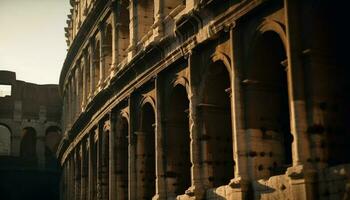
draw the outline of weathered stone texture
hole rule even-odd
[[[329,1],[273,0],[218,1],[206,0],[183,0],[77,1],[71,0],[72,9],[66,30],[67,41],[69,48],[60,77],[60,90],[63,100],[63,111],[62,124],[65,137],[61,142],[57,154],[67,176],[62,176],[64,199],[74,199],[71,193],[77,185],[82,197],[86,195],[88,199],[165,199],[191,200],[196,199],[338,199],[347,198],[349,174],[347,166],[350,160],[346,153],[350,151],[350,131],[347,127],[350,95],[344,93],[349,87],[347,60],[342,50],[346,47],[340,38],[348,37],[343,31],[344,16],[339,10],[343,6]],[[82,178],[71,179],[84,173],[79,171],[88,170],[86,181]],[[75,156],[78,149],[86,153],[79,159]],[[85,161],[87,169],[78,166]]]

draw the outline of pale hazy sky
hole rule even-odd
[[[69,0],[0,0],[0,70],[4,70],[15,71],[17,75],[17,79],[40,84],[58,83],[59,76],[66,53],[67,48],[64,35],[64,28],[66,25],[67,15],[70,9]]]

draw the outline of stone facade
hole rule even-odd
[[[348,199],[350,190],[350,159],[346,154],[350,149],[350,131],[347,126],[350,96],[345,91],[349,88],[348,71],[346,65],[343,39],[348,37],[342,27],[345,18],[342,5],[325,0],[162,0],[98,0],[70,0],[72,7],[66,31],[68,51],[60,77],[60,90],[63,100],[63,112],[62,123],[64,135],[57,152],[63,171],[61,182],[61,199],[128,199],[132,200],[149,199],[176,199],[180,200],[199,199]]]
[[[60,167],[55,153],[62,136],[60,126],[62,105],[60,98],[58,85],[38,85],[17,80],[14,72],[0,70],[0,187],[1,199],[5,199],[14,200],[27,198],[32,199],[58,199],[58,191],[54,188],[57,188],[59,179]]]

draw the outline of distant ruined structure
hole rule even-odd
[[[308,200],[350,199],[350,141],[349,116],[350,106],[348,53],[344,40],[349,36],[344,27],[347,6],[327,0],[79,0],[70,0],[72,8],[67,21],[66,36],[69,49],[60,75],[60,93],[63,99],[62,131],[63,135],[57,153],[63,172],[61,178],[61,199],[136,200],[146,199],[162,200],[283,199]]]
[[[58,85],[38,85],[17,80],[15,72],[5,71],[0,71],[0,199],[12,200],[27,199],[58,199],[58,192],[56,188],[58,185],[60,169],[55,153],[62,136],[61,132],[60,123],[61,110],[62,106],[59,94]]]

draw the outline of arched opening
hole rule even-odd
[[[137,20],[138,18],[138,23],[137,28],[138,26],[138,33],[137,31],[138,37],[138,41],[141,41],[146,36],[148,32],[152,30],[152,28],[151,28],[154,23],[154,0],[145,0],[141,1],[138,1],[138,13]]]
[[[116,171],[118,172],[117,177],[117,191],[118,199],[127,200],[128,200],[128,176],[129,172],[128,163],[128,141],[129,129],[128,120],[124,117],[119,117],[118,119],[116,128],[117,130],[116,146],[117,150],[116,152],[117,156]]]
[[[81,106],[83,102],[84,97],[83,96],[84,93],[83,88],[84,88],[83,86],[84,82],[83,84],[84,70],[84,66],[82,65],[80,65],[79,70],[79,84],[78,89],[79,95],[78,93],[79,97],[79,100],[77,104],[77,109],[79,114],[81,111]]]
[[[59,127],[55,126],[51,126],[47,128],[45,134],[45,164],[46,168],[51,169],[58,169],[59,165],[59,164],[56,158],[56,151],[61,138],[61,131]]]
[[[27,166],[36,166],[37,162],[36,147],[36,130],[32,127],[27,127],[22,130],[22,132],[20,146],[20,155]]]
[[[128,48],[130,43],[129,34],[130,36],[129,23],[130,23],[129,16],[129,8],[128,10],[129,5],[129,1],[120,1],[120,10],[119,14],[120,24],[118,31],[119,31],[119,39],[118,46],[119,44],[118,51],[118,61],[119,63],[126,59],[128,54]]]
[[[257,178],[265,178],[271,176],[285,173],[286,168],[292,164],[292,158],[291,149],[292,137],[290,129],[289,103],[288,94],[288,85],[286,69],[283,63],[286,59],[284,46],[278,34],[274,32],[270,31],[264,33],[257,38],[250,58],[251,63],[247,69],[246,78],[242,83],[245,83],[246,113],[246,123],[247,129],[250,133],[252,138],[251,158],[255,165],[254,173]]]
[[[90,56],[88,56],[86,57],[85,68],[85,75],[86,73],[85,79],[86,83],[85,81],[85,98],[87,101],[90,91],[91,84],[90,80],[91,82],[90,77]]]
[[[178,8],[179,6],[184,5],[186,4],[186,0],[164,0],[164,5],[163,10],[164,16],[165,16],[169,15],[172,11]]]
[[[165,138],[166,138],[167,153],[166,160],[166,174],[167,180],[168,190],[176,195],[184,194],[187,189],[191,186],[191,175],[190,144],[189,121],[188,115],[189,113],[189,101],[187,95],[186,88],[178,84],[173,90],[170,100],[168,115],[166,134]]]
[[[150,103],[145,103],[141,109],[140,127],[140,131],[137,132],[137,153],[136,157],[137,161],[137,169],[138,177],[137,175],[138,184],[140,188],[136,191],[139,191],[138,195],[138,199],[151,199],[155,194],[155,113],[153,108]]]
[[[95,44],[95,46],[93,54],[93,64],[94,78],[93,82],[94,84],[94,88],[92,89],[96,89],[98,87],[100,79],[100,48],[100,41],[97,41]]]
[[[97,159],[98,153],[97,149],[98,145],[98,140],[97,142],[95,138],[96,134],[96,130],[93,130],[89,139],[90,141],[90,145],[92,145],[88,148],[91,148],[91,161],[89,166],[92,172],[91,183],[92,181],[92,190],[91,192],[93,197],[97,197],[97,181],[98,177],[97,168],[98,161]]]
[[[102,199],[109,199],[109,135],[110,131],[108,130],[103,130],[102,141],[102,154],[101,171],[102,175],[101,173],[102,179],[101,178],[102,191]]]
[[[110,74],[110,70],[112,65],[112,28],[111,24],[108,24],[106,30],[105,35],[105,39],[103,47],[104,57],[104,76],[107,81],[108,79]]]
[[[7,126],[0,124],[0,155],[10,155],[11,153],[11,132],[9,128]]]
[[[230,75],[222,61],[217,61],[209,66],[205,80],[204,85],[203,101],[200,105],[203,119],[203,124],[204,128],[202,137],[205,142],[206,140],[206,158],[205,162],[208,163],[208,178],[213,187],[217,187],[223,185],[228,184],[230,180],[234,177],[233,143],[232,135],[231,114],[231,97],[230,99],[231,86]]]

